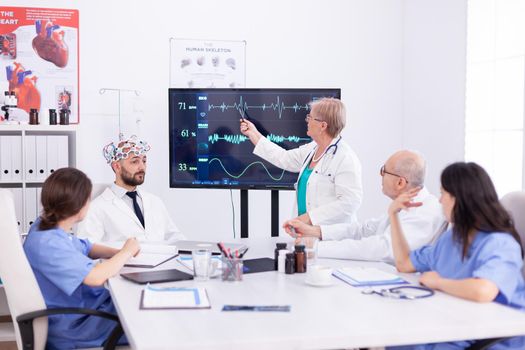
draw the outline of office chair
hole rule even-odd
[[[78,308],[59,308],[47,309],[41,292],[35,277],[23,250],[16,219],[13,198],[11,192],[0,188],[0,273],[4,286],[11,315],[14,321],[14,325],[17,345],[19,349],[30,350],[34,349],[43,350],[46,344],[48,328],[47,316],[59,314],[83,314],[101,317],[115,321],[116,325],[105,343],[104,349],[115,349],[118,339],[122,336],[123,332],[118,316],[97,310]]]
[[[502,205],[504,206],[513,218],[515,227],[520,237],[523,249],[525,252],[525,192],[517,191],[506,194],[501,200]],[[477,341],[466,350],[484,350],[489,349],[489,347],[508,338],[494,338],[492,339],[486,339]],[[525,263],[522,269],[522,273],[525,279]]]
[[[110,187],[112,183],[94,183],[93,186],[91,193],[91,200],[93,200],[104,192],[106,188]],[[75,224],[72,229],[73,232],[75,236],[77,235],[78,225],[79,224]]]
[[[111,187],[111,183],[94,183],[93,186],[91,196],[91,200],[93,200],[104,192],[106,188]]]

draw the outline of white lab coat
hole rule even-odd
[[[324,258],[331,258],[361,260],[384,261],[390,263],[394,262],[389,219],[386,214],[378,218],[371,219],[362,224],[356,222],[331,225],[321,225],[322,239],[318,245],[318,256]],[[423,202],[422,206],[409,209],[408,211],[403,210],[398,214],[403,232],[411,250],[416,249],[429,243],[445,230],[447,223],[443,215],[441,206],[437,198],[424,187],[413,200],[417,202]]]
[[[313,225],[330,224],[355,220],[355,215],[361,203],[362,199],[361,164],[356,154],[345,141],[337,137],[332,141],[331,146],[337,143],[337,147],[331,147],[314,168],[307,183],[306,200],[306,208]],[[254,148],[254,153],[264,159],[278,167],[291,172],[299,173],[299,178],[315,152],[317,144],[312,142],[291,150],[285,150],[263,136]],[[297,216],[297,200],[292,217]]]
[[[144,209],[143,212],[145,223],[145,229],[141,224],[132,208],[121,198],[117,197],[113,191],[108,186],[103,193],[92,201],[85,219],[79,223],[76,231],[76,235],[81,238],[87,238],[94,242],[106,242],[123,241],[131,237],[135,237],[141,241],[157,242],[164,241],[173,241],[185,238],[171,219],[165,206],[160,198],[141,189],[137,189],[141,197]]]

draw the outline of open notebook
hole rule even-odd
[[[376,268],[368,267],[345,267],[337,269],[333,272],[334,276],[353,286],[376,286],[380,285],[403,284],[409,283],[403,279],[398,275],[380,270]]]
[[[207,309],[212,308],[205,288],[178,288],[174,287],[164,288],[154,287],[148,284],[142,292],[140,309],[191,309],[198,308]]]
[[[176,257],[178,254],[177,246],[173,245],[159,244],[149,244],[140,242],[140,251],[138,255],[128,260],[125,264],[125,266],[132,267],[149,268],[153,268]],[[119,249],[123,246],[124,242],[104,242],[102,244]]]

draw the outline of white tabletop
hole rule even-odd
[[[130,343],[136,349],[283,349],[319,349],[380,346],[436,342],[506,336],[525,334],[525,313],[494,303],[481,304],[467,301],[440,293],[428,298],[416,300],[405,300],[385,298],[377,295],[364,295],[361,288],[355,288],[335,278],[331,287],[312,287],[304,283],[305,274],[286,275],[274,271],[245,275],[242,282],[224,282],[215,279],[205,282],[188,281],[164,283],[159,286],[196,287],[206,287],[212,306],[209,310],[139,310],[140,293],[145,286],[132,283],[119,276],[110,279],[109,288]],[[247,305],[291,305],[291,313],[267,312],[220,312],[224,304]],[[394,267],[381,263],[334,260],[319,260],[323,264],[336,267],[349,266],[372,266],[394,272]],[[173,260],[162,268],[184,268]],[[402,274],[406,279],[416,282],[416,276]]]

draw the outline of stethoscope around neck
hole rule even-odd
[[[329,146],[323,153],[323,157],[333,148],[332,156],[333,156],[337,153],[338,147],[338,143],[341,141],[342,137],[343,136],[339,136],[338,140],[334,143]],[[313,157],[318,146],[316,146],[313,150],[309,152],[303,163],[303,165]]]

